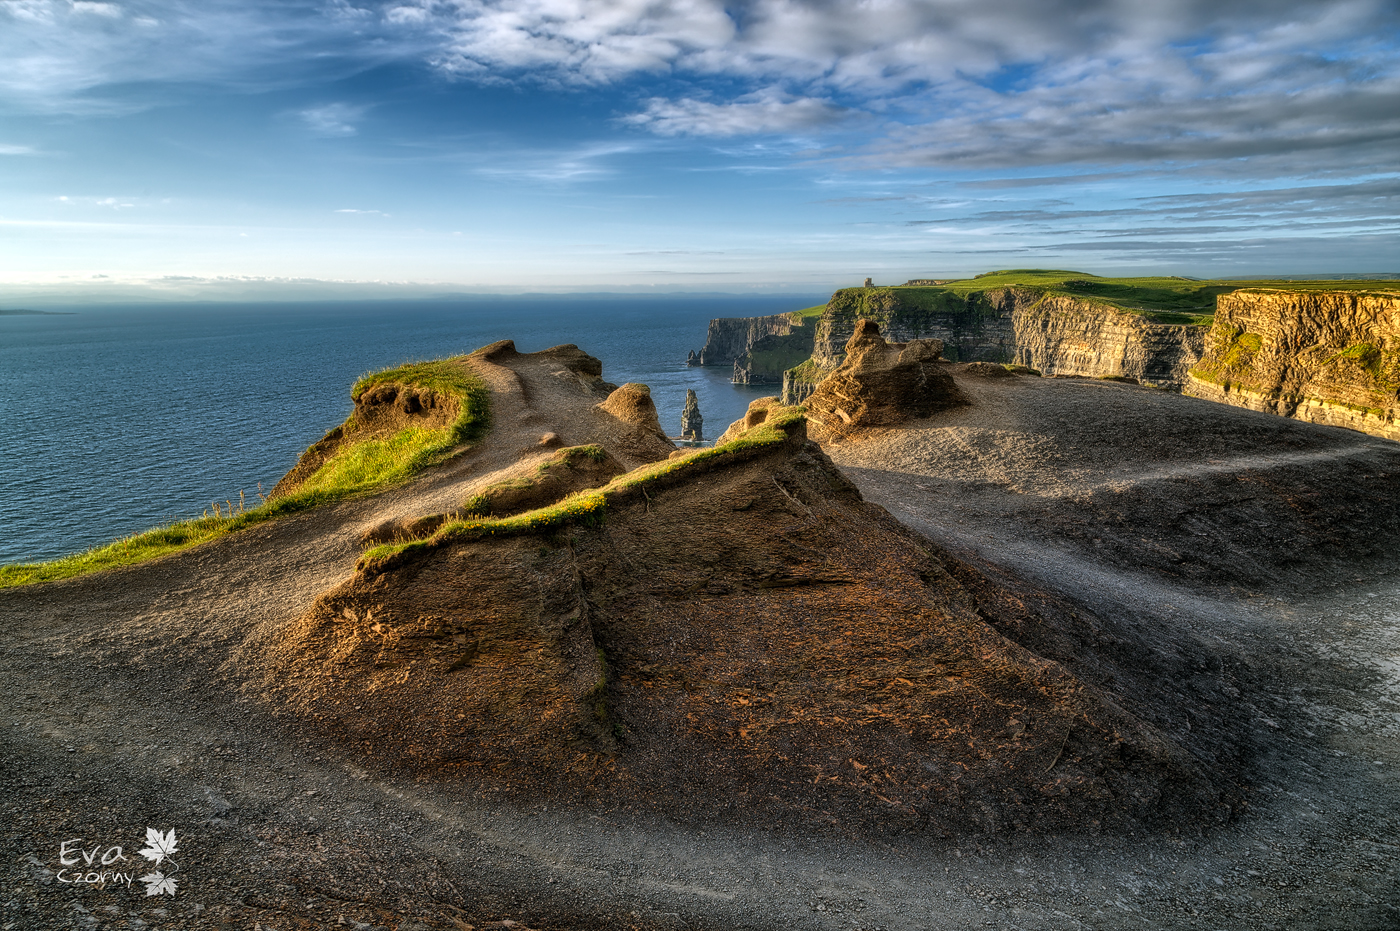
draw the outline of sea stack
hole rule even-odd
[[[683,439],[699,441],[703,439],[703,419],[699,408],[697,396],[693,389],[687,389],[685,405],[681,417],[681,435]]]

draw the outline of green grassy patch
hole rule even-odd
[[[286,514],[308,509],[335,498],[316,492],[303,492],[244,510],[231,503],[217,513],[208,512],[200,518],[176,522],[139,533],[85,551],[48,562],[0,566],[0,589],[69,578],[107,569],[144,562]]]
[[[1336,355],[1333,359],[1343,359],[1352,361],[1358,364],[1375,378],[1381,377],[1382,350],[1376,345],[1369,343],[1361,343],[1350,346]]]
[[[358,402],[365,392],[381,384],[392,383],[410,386],[455,399],[459,407],[458,416],[445,428],[434,430],[413,425],[386,439],[374,438],[356,442],[352,438],[299,487],[298,491],[348,495],[396,483],[441,460],[455,448],[479,438],[489,426],[489,391],[484,382],[466,367],[451,360],[435,360],[405,365],[361,377],[351,390],[352,399]]]
[[[809,358],[798,365],[786,370],[785,374],[794,382],[802,384],[817,384],[830,374],[832,370],[820,367],[813,359]]]
[[[1241,332],[1235,335],[1221,357],[1222,364],[1228,369],[1244,369],[1248,367],[1253,357],[1262,347],[1262,339],[1258,335],[1245,332]]]
[[[416,540],[382,544],[367,551],[360,560],[361,566],[454,542],[548,530],[571,524],[597,524],[603,521],[609,503],[625,493],[673,481],[687,473],[708,469],[720,461],[746,458],[755,452],[780,445],[789,439],[788,429],[805,419],[803,407],[773,409],[767,420],[734,440],[719,446],[701,449],[689,455],[644,466],[616,478],[606,486],[575,493],[554,504],[516,515],[500,518],[473,518],[452,521],[440,527],[431,536]]]
[[[1014,269],[990,272],[968,279],[950,281],[940,286],[911,286],[892,289],[905,296],[917,292],[944,292],[965,298],[994,289],[1013,287],[1038,290],[1048,295],[1064,295],[1139,314],[1155,324],[1209,326],[1213,320],[1216,298],[1221,294],[1244,290],[1270,289],[1312,291],[1339,291],[1395,295],[1400,289],[1400,282],[1358,280],[1296,281],[1274,280],[1199,280],[1177,277],[1106,278],[1072,270]],[[891,289],[845,289],[850,291]],[[916,301],[927,302],[930,298],[920,297]]]
[[[50,562],[0,566],[0,588],[64,579],[153,559],[274,518],[391,484],[442,458],[455,447],[478,438],[489,426],[489,389],[473,372],[444,359],[407,365],[362,377],[351,390],[355,401],[368,389],[388,381],[408,385],[456,398],[460,413],[453,423],[440,430],[409,428],[386,440],[373,439],[347,445],[312,475],[297,491],[248,509],[228,502],[226,508],[215,505],[200,518],[171,523]]]

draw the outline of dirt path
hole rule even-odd
[[[1082,381],[968,381],[975,406],[874,441],[831,449],[870,499],[969,558],[1035,578],[1122,624],[1188,630],[1250,660],[1271,685],[1271,701],[1254,709],[1262,741],[1250,811],[1230,827],[1202,837],[1189,830],[1170,836],[930,839],[765,834],[737,818],[725,823],[666,823],[632,811],[526,809],[481,796],[464,784],[412,782],[265,712],[238,661],[249,638],[270,637],[351,570],[364,526],[455,500],[484,474],[459,462],[406,489],[273,523],[142,567],[0,594],[0,820],[7,880],[0,887],[0,928],[483,928],[507,920],[533,928],[1339,928],[1397,927],[1400,803],[1395,735],[1400,724],[1400,585],[1390,577],[1400,446],[1141,389]],[[528,402],[546,403],[558,365],[526,372],[516,435],[481,456],[503,470],[538,433]],[[153,866],[139,855],[147,827],[178,832],[177,895],[147,897],[141,879]],[[109,868],[133,878],[99,885],[62,882],[61,844],[122,848]]]

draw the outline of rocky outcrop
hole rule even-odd
[[[1400,441],[1400,426],[1396,422],[1400,381],[1400,293],[1377,291],[1299,291],[1251,289],[1221,296],[1203,359],[1190,373],[1187,395],[1322,424],[1345,427]]]
[[[710,321],[705,345],[693,364],[708,366],[730,366],[760,340],[769,336],[785,336],[802,327],[802,318],[789,314],[746,318],[715,318]]]
[[[780,403],[778,398],[772,396],[757,399],[751,402],[744,417],[733,422],[716,442],[716,446],[721,446],[733,440],[737,439],[742,435],[767,421],[769,417],[780,411],[785,406]]]
[[[624,429],[615,441],[616,447],[626,455],[649,462],[674,450],[674,446],[663,430],[648,386],[636,383],[627,383],[614,390],[603,403],[596,405],[595,411],[612,416]]]
[[[698,441],[703,439],[703,418],[699,407],[697,395],[693,389],[687,389],[685,402],[681,417],[681,436],[685,439]]]
[[[938,340],[912,340],[905,343],[887,343],[875,322],[861,319],[845,348],[845,360],[806,400],[807,415],[818,440],[842,438],[864,428],[891,426],[912,418],[927,417],[936,411],[969,403],[940,362],[942,346]]]

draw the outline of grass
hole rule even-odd
[[[1374,378],[1381,378],[1382,350],[1374,344],[1368,343],[1360,343],[1351,346],[1335,355],[1333,359],[1344,359],[1356,362]]]
[[[743,459],[756,452],[780,445],[789,439],[788,429],[805,420],[803,407],[773,408],[767,420],[734,440],[719,446],[702,449],[679,459],[670,459],[639,468],[617,478],[603,487],[575,493],[551,505],[504,518],[471,518],[452,521],[438,528],[431,536],[415,540],[382,544],[367,551],[360,560],[361,568],[399,555],[425,551],[448,543],[542,531],[579,523],[595,525],[603,522],[609,504],[629,492],[673,481],[686,473],[708,468],[721,461]]]
[[[968,279],[950,281],[940,286],[915,286],[894,288],[902,297],[913,292],[943,292],[964,298],[998,288],[1019,287],[1039,290],[1047,294],[1071,296],[1143,315],[1153,322],[1164,324],[1206,326],[1212,323],[1216,299],[1219,295],[1242,290],[1278,289],[1312,291],[1340,291],[1393,294],[1400,289],[1400,282],[1356,280],[1314,281],[1256,280],[1198,280],[1176,277],[1107,278],[1070,270],[1015,269],[991,272]],[[882,290],[853,288],[846,291]]]
[[[826,309],[826,304],[821,304],[788,313],[790,317],[803,318],[819,317]]]
[[[432,430],[415,426],[408,427],[386,439],[374,438],[346,444],[300,485],[297,492],[320,492],[337,496],[343,496],[396,483],[439,461],[455,448],[478,439],[489,426],[489,392],[485,384],[466,367],[450,359],[414,363],[362,376],[352,388],[351,397],[358,403],[366,392],[380,384],[393,383],[411,386],[456,399],[459,408],[458,417],[444,429]]]
[[[358,380],[350,393],[356,402],[368,389],[386,382],[405,384],[454,397],[459,405],[459,415],[451,425],[436,431],[410,427],[388,439],[352,443],[332,457],[295,492],[247,509],[241,493],[238,507],[229,501],[224,509],[214,503],[200,518],[175,522],[49,562],[0,566],[0,589],[62,579],[146,561],[279,517],[391,484],[440,459],[457,446],[477,439],[489,427],[489,392],[484,383],[464,366],[454,365],[450,360],[433,360],[370,374]]]
[[[48,562],[0,566],[0,589],[68,578],[154,559],[275,518],[334,500],[334,496],[311,492],[280,498],[246,510],[232,505],[213,514],[207,513],[199,518],[176,522],[132,535],[92,549]]]
[[[832,370],[820,367],[813,359],[809,358],[786,372],[793,382],[805,384],[816,384],[831,374]]]

